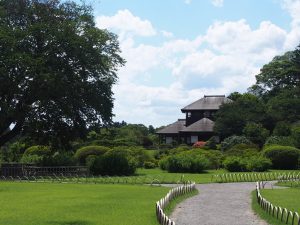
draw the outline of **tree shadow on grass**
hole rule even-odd
[[[72,220],[70,221],[48,221],[47,224],[52,225],[92,225],[95,223],[88,222],[90,221],[76,220]]]

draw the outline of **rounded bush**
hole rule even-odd
[[[226,169],[231,172],[239,172],[246,171],[246,164],[244,160],[241,157],[231,156],[225,159],[223,163],[225,169]]]
[[[268,138],[267,139],[265,143],[265,146],[273,145],[290,146],[294,146],[294,141],[292,137],[282,136],[271,136]]]
[[[294,147],[289,146],[271,145],[273,146],[268,146],[264,149],[263,153],[265,157],[269,158],[272,162],[273,168],[276,169],[298,169],[300,153],[300,150]]]
[[[173,155],[170,156],[165,159],[164,159],[163,163],[160,163],[160,168],[165,167],[168,171],[169,172],[182,172],[199,173],[209,168],[210,164],[209,160],[203,155],[195,153],[191,151],[187,151],[189,152],[183,152],[179,154]]]
[[[90,155],[95,155],[99,156],[104,154],[105,153],[110,150],[110,148],[103,146],[86,146],[77,150],[74,156],[81,164],[85,164],[86,162],[86,158]]]
[[[258,154],[259,150],[256,145],[252,144],[239,144],[235,145],[225,152],[225,154],[231,156],[246,157],[250,157],[254,155]]]
[[[266,171],[272,167],[272,163],[271,160],[264,157],[251,157],[246,160],[246,167],[247,171],[258,172],[262,172]]]
[[[136,160],[132,155],[132,153],[128,150],[115,149],[107,152],[102,156],[97,156],[93,159],[89,158],[90,170],[91,173],[95,175],[99,174],[104,175],[114,176],[117,175],[119,176],[124,175],[133,175],[135,172],[138,164]]]
[[[24,155],[28,156],[31,155],[44,156],[51,155],[51,150],[49,146],[37,145],[36,146],[32,146],[26,149],[24,153]]]
[[[249,141],[246,137],[242,136],[233,136],[229,137],[225,139],[224,140],[221,144],[221,150],[224,151],[225,151],[238,144],[248,144],[248,145],[252,144],[251,141]]]

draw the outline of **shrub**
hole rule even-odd
[[[153,159],[147,152],[143,147],[126,147],[128,148],[120,147],[116,147],[113,149],[118,149],[123,150],[121,149],[126,149],[130,151],[132,156],[135,158],[138,164],[138,167],[144,167],[144,163],[147,161],[151,161],[151,159]]]
[[[42,156],[37,155],[33,154],[35,155],[26,154],[26,155],[24,154],[21,159],[22,164],[23,163],[30,164],[43,165],[44,157]]]
[[[157,167],[157,165],[153,162],[148,161],[144,163],[144,168],[147,169],[152,169]]]
[[[294,146],[294,141],[292,137],[282,136],[271,136],[268,138],[267,139],[265,143],[265,146],[273,145],[290,146]]]
[[[300,154],[300,150],[294,147],[288,146],[273,145],[265,148],[263,152],[264,156],[268,158],[272,161],[273,168],[276,169],[298,169],[298,166]]]
[[[299,148],[300,148],[300,126],[295,126],[297,127],[292,128],[292,137],[294,141],[296,147]]]
[[[249,141],[246,137],[242,136],[231,136],[225,139],[224,140],[221,144],[221,150],[224,151],[228,150],[229,149],[235,145],[240,144],[252,144],[251,141]]]
[[[128,150],[124,149],[124,150],[119,149],[115,149],[107,152],[101,157],[97,157],[96,162],[96,163],[100,163],[98,161],[99,159],[101,164],[102,162],[102,170],[100,173],[103,175],[130,175],[134,174],[138,165],[137,161],[136,160],[132,155],[132,153]]]
[[[291,132],[291,129],[289,124],[283,121],[281,121],[277,123],[273,131],[273,135],[276,136],[290,136]]]
[[[246,164],[244,160],[241,157],[231,156],[225,159],[223,163],[225,169],[226,169],[231,172],[237,172],[246,171]]]
[[[51,150],[49,146],[37,145],[36,146],[32,146],[26,149],[24,153],[24,155],[33,155],[42,156],[51,155]]]
[[[225,152],[226,155],[242,157],[250,157],[254,155],[258,154],[259,150],[256,145],[252,144],[238,144],[236,145],[235,145]]]
[[[206,144],[206,142],[202,141],[198,141],[193,144],[193,148],[203,148]]]
[[[182,172],[199,173],[204,171],[202,170],[208,169],[210,164],[209,160],[202,155],[200,154],[195,153],[191,151],[187,151],[189,152],[184,152],[174,155],[172,155],[162,160],[161,159],[160,166],[162,168],[164,168],[168,170],[168,172]]]
[[[85,164],[86,158],[90,155],[102,155],[111,149],[107,148],[109,147],[101,146],[86,146],[77,150],[74,156],[81,164]]]
[[[212,137],[207,141],[205,146],[209,148],[209,149],[213,149],[216,150],[217,149],[217,145],[218,141],[217,143],[217,137],[214,136]]]
[[[246,160],[246,167],[247,171],[263,172],[266,171],[272,167],[272,163],[271,160],[264,157],[251,157]]]

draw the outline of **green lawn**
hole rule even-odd
[[[217,170],[208,170],[205,172],[200,174],[182,173],[169,173],[158,168],[154,169],[138,169],[136,174],[140,177],[144,177],[145,176],[158,179],[159,180],[163,183],[176,183],[176,182],[181,180],[183,174],[185,180],[195,181],[197,183],[211,183],[212,181],[212,175],[222,174],[226,173],[230,173],[229,172],[223,169]],[[287,172],[285,173],[292,172],[300,172],[300,170],[271,170],[267,173],[278,172],[282,173]]]
[[[274,205],[282,207],[292,211],[298,212],[300,215],[300,188],[288,188],[284,189],[262,189],[260,194]]]
[[[157,225],[155,214],[155,202],[165,195],[169,189],[164,187],[156,187],[136,185],[120,185],[76,184],[35,183],[0,182],[0,203],[1,207],[0,214],[0,224],[7,225],[105,225],[111,225],[115,224],[130,225]]]
[[[285,189],[262,189],[260,194],[274,205],[279,206],[283,208],[287,208],[289,210],[300,213],[300,204],[299,200],[300,196],[300,188],[289,188]],[[255,192],[253,192],[252,195],[252,207],[255,212],[263,219],[267,221],[269,224],[276,225],[282,225],[286,223],[281,222],[270,215],[269,215],[258,205]]]

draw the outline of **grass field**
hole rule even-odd
[[[279,206],[283,208],[286,208],[291,211],[300,213],[300,204],[299,200],[300,196],[300,188],[289,188],[285,189],[261,189],[261,195],[269,201],[274,205]],[[267,221],[269,224],[276,225],[281,225],[285,224],[274,218],[261,209],[257,202],[255,192],[253,192],[252,195],[252,207],[255,212],[263,219]]]
[[[140,177],[146,176],[158,179],[159,180],[163,183],[176,183],[176,182],[181,180],[183,175],[184,180],[194,181],[197,183],[211,183],[212,181],[211,179],[213,174],[214,175],[228,173],[230,173],[229,172],[223,169],[217,170],[208,170],[205,172],[200,174],[182,173],[169,173],[158,168],[154,169],[138,169],[136,174]],[[276,172],[284,173],[285,172],[300,172],[300,170],[270,170],[269,173]]]
[[[7,225],[112,225],[116,224],[129,225],[157,225],[155,214],[155,202],[165,195],[169,189],[164,187],[156,187],[136,185],[120,185],[74,184],[31,183],[4,182],[0,182],[0,203],[1,207],[0,214],[0,224]]]

